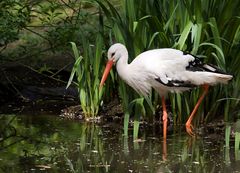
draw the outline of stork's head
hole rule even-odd
[[[113,45],[109,48],[107,56],[108,56],[108,61],[104,72],[101,80],[100,87],[102,87],[111,69],[113,64],[116,64],[119,59],[123,56],[124,56],[124,53],[127,53],[127,49],[126,48],[123,44],[119,43],[117,43]]]
[[[127,51],[125,46],[124,45],[120,43],[117,43],[113,45],[109,48],[108,53],[108,59],[109,61],[113,61],[114,65],[116,63],[123,54],[123,53]]]

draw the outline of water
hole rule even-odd
[[[145,130],[141,131],[140,140],[133,142],[132,136],[126,137],[122,136],[122,124],[112,124],[98,125],[90,123],[83,123],[59,118],[59,117],[47,115],[43,116],[32,116],[0,115],[0,172],[8,173],[29,172],[118,172],[123,173],[140,172],[144,173],[179,172],[240,172],[240,152],[234,148],[234,143],[230,141],[230,148],[226,148],[224,137],[200,137],[195,139],[190,137],[184,133],[176,133],[168,136],[166,145],[164,145],[161,135],[154,133],[154,130]]]

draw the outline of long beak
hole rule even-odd
[[[103,74],[100,84],[100,88],[102,88],[103,85],[106,80],[109,73],[111,69],[113,64],[113,60],[110,60],[108,61]]]

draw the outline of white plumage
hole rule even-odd
[[[142,95],[147,96],[153,87],[160,95],[166,95],[168,91],[173,92],[179,92],[187,90],[195,86],[206,84],[213,85],[217,83],[225,83],[232,78],[232,76],[215,72],[215,68],[209,65],[205,64],[201,64],[198,70],[194,71],[185,69],[191,64],[188,63],[196,61],[196,57],[189,54],[185,54],[179,50],[166,48],[162,49],[157,49],[151,50],[144,52],[139,55],[128,65],[128,53],[126,47],[123,45],[118,43],[111,46],[108,52],[108,58],[113,60],[116,65],[119,76],[129,85]],[[167,84],[172,81],[176,81],[171,87]],[[160,83],[158,80],[155,79],[160,79]],[[198,64],[194,65],[197,67]],[[114,56],[112,57],[112,53]]]

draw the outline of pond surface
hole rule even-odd
[[[84,123],[63,119],[50,115],[33,116],[15,115],[0,115],[0,172],[12,172],[16,173],[21,172],[100,172],[118,172],[122,173],[133,172],[151,173],[174,172],[229,172],[240,172],[240,151],[234,149],[234,143],[230,141],[230,148],[225,147],[225,143],[224,136],[220,138],[205,137],[191,138],[184,132],[179,132],[169,135],[165,147],[161,136],[153,130],[142,130],[140,134],[140,139],[134,142],[131,136],[125,138],[122,134],[123,132],[121,124],[110,123],[105,125],[98,125],[90,123]]]

